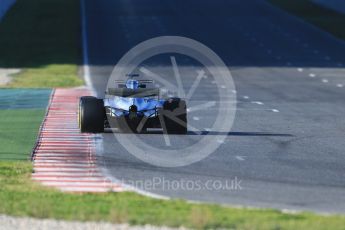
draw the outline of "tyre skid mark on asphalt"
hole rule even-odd
[[[107,192],[111,191],[118,192],[126,190],[121,184],[114,183],[103,176],[97,165],[97,159],[95,153],[95,143],[93,134],[80,133],[78,126],[78,109],[79,97],[91,94],[89,90],[80,88],[78,89],[56,89],[52,95],[50,104],[45,118],[41,127],[40,132],[36,146],[33,152],[32,159],[34,163],[34,171],[32,175],[32,179],[39,182],[43,185],[56,188],[62,191],[69,192]]]

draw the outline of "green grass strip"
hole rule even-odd
[[[37,136],[38,131],[43,118],[45,113],[45,109],[16,109],[12,110],[0,110],[0,160],[28,160],[33,149]]]
[[[78,76],[78,64],[80,64],[80,25],[79,0],[17,0],[17,1],[0,23],[0,68],[17,68],[24,69],[22,72],[14,76],[14,80],[6,87],[42,87],[46,88],[55,87],[66,87],[83,85],[83,81]]]
[[[306,229],[304,230],[344,229],[345,223],[345,217],[337,216],[320,216],[308,213],[294,214],[281,213],[280,211],[268,210],[240,209],[223,207],[218,205],[200,204],[192,204],[179,200],[175,200],[167,201],[144,197],[140,195],[132,193],[79,194],[62,193],[54,190],[43,187],[31,181],[30,177],[32,170],[30,162],[0,162],[0,213],[16,216],[27,216],[39,218],[51,218],[68,220],[91,221],[104,221],[116,223],[121,223],[125,222],[134,225],[139,225],[150,224],[160,226],[164,225],[174,227],[184,226],[192,228],[203,229],[217,228],[232,229],[262,229],[267,230],[272,229]]]
[[[341,39],[345,40],[345,32],[344,28],[345,22],[345,15],[319,5],[308,0],[267,0],[275,5],[292,14],[297,16],[314,25],[328,32]]]

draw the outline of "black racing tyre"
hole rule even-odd
[[[105,112],[104,104],[102,99],[98,99],[90,96],[80,97],[79,108],[79,116],[78,114],[79,122],[79,127],[81,132],[90,133],[100,133],[104,132],[104,128]]]
[[[169,134],[186,134],[187,132],[187,113],[186,102],[183,100],[179,98],[169,98],[163,105],[163,110],[162,112],[164,124],[162,124],[162,127],[164,131]]]

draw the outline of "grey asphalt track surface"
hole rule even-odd
[[[112,133],[103,134],[99,138],[101,147],[98,151],[100,165],[108,176],[132,184],[136,181],[138,187],[152,193],[178,198],[225,204],[337,213],[345,213],[345,55],[345,43],[289,14],[261,0],[243,1],[218,0],[214,1],[150,0],[120,0],[116,1],[102,0],[86,0],[86,12],[87,33],[92,82],[99,96],[102,97],[109,77],[114,66],[127,51],[142,41],[159,36],[168,35],[188,37],[201,42],[216,52],[231,70],[237,93],[237,112],[231,132],[220,135],[226,135],[226,139],[215,152],[203,160],[188,166],[173,168],[157,167],[139,160],[120,145]],[[203,185],[210,181],[219,181],[223,183],[236,180],[241,186],[224,189],[191,189],[171,186],[168,182],[177,181],[189,181]],[[195,114],[189,114],[188,118],[191,124],[201,130],[208,128],[213,118],[212,113],[206,111]],[[180,147],[197,142],[200,136],[189,133],[185,136],[171,136],[171,144]],[[199,84],[199,89],[195,93],[195,101],[207,102],[211,91],[209,78]],[[137,135],[147,143],[164,148],[164,139],[161,134]],[[168,65],[162,60],[157,66],[151,65],[154,71],[168,75]],[[187,63],[185,67],[186,75],[196,77],[195,71],[199,68]],[[167,182],[144,186],[139,183],[159,180]],[[192,84],[193,78],[186,77],[183,82],[186,89]]]

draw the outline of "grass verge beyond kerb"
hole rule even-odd
[[[178,227],[182,226],[200,229],[218,228],[233,229],[310,229],[315,230],[334,229],[344,229],[345,223],[345,217],[337,216],[320,216],[308,213],[288,214],[273,210],[259,210],[241,209],[222,207],[218,205],[200,204],[192,204],[179,200],[165,201],[141,196],[137,194],[131,193],[79,194],[64,193],[41,186],[30,180],[32,169],[31,162],[0,162],[0,213],[16,216],[26,216],[40,218],[48,218],[85,221],[106,221],[116,223],[129,223],[133,225],[143,225],[148,224],[162,226]]]
[[[0,68],[9,68],[22,69],[21,73],[13,75],[13,82],[1,87],[15,87],[38,88],[71,87],[83,85],[83,81],[78,75],[78,65],[80,65],[81,55],[80,40],[80,9],[79,0],[17,0],[16,2],[0,23]]]

